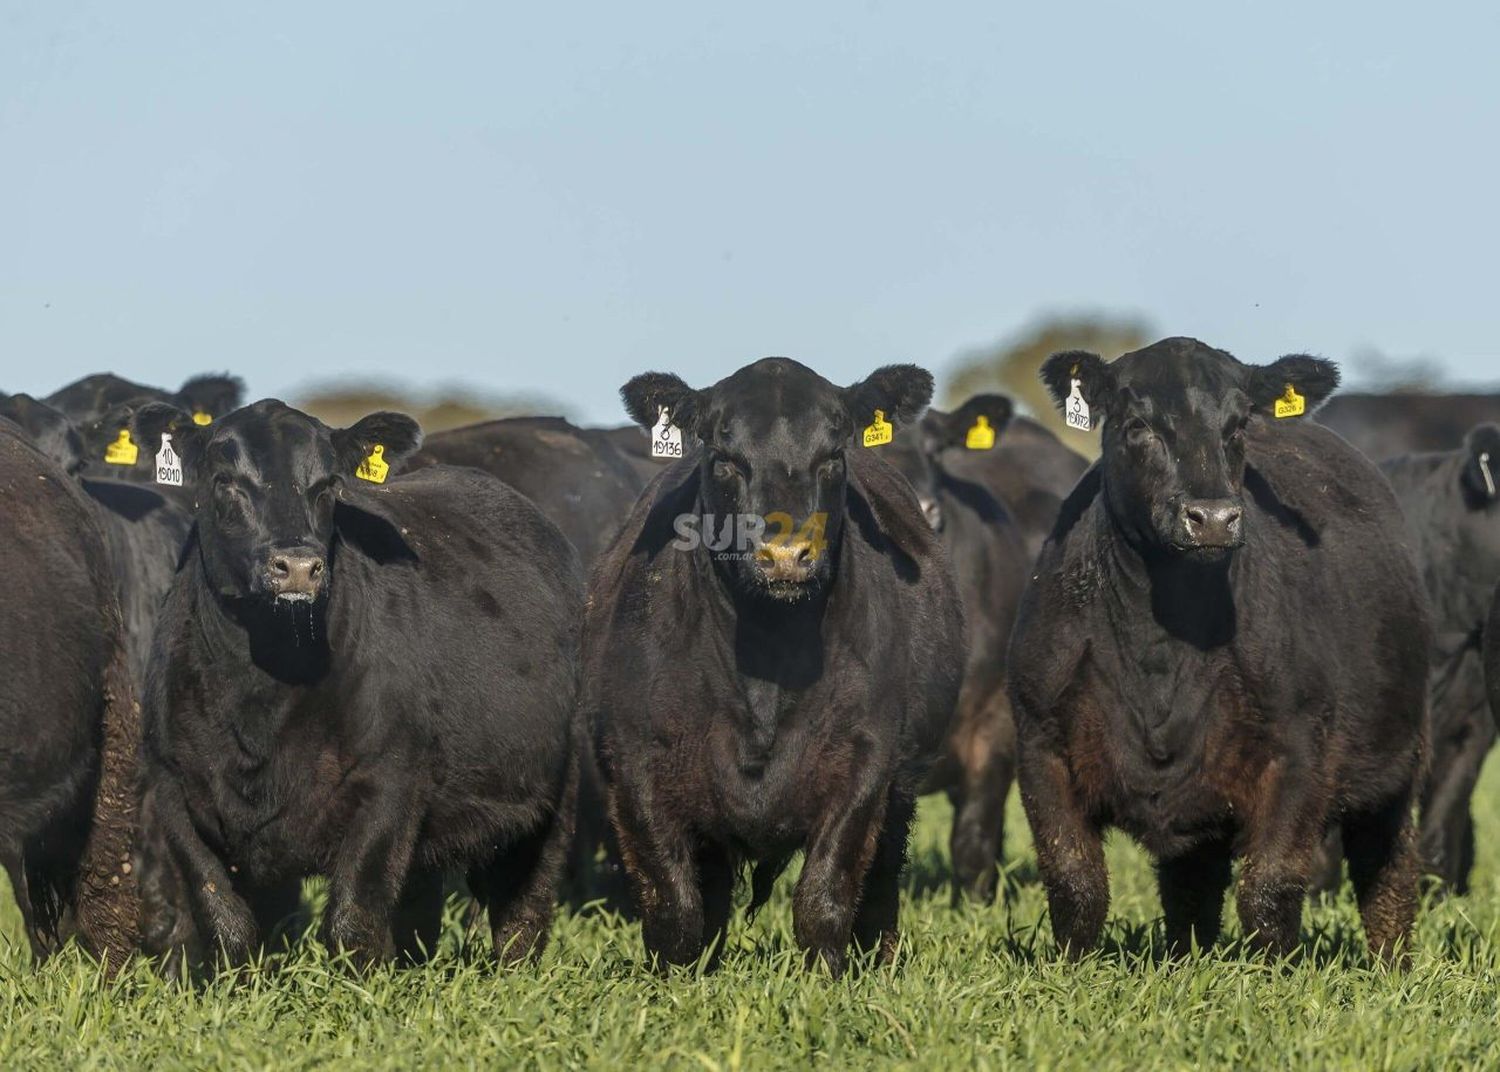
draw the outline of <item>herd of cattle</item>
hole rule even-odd
[[[1101,840],[1107,827],[1125,830],[1155,856],[1169,945],[1180,952],[1216,939],[1234,858],[1242,859],[1237,904],[1246,935],[1273,954],[1295,945],[1303,898],[1350,875],[1372,951],[1399,958],[1408,938],[1423,870],[1463,894],[1475,854],[1469,801],[1496,730],[1486,678],[1500,687],[1500,654],[1485,649],[1500,564],[1500,409],[1489,397],[1341,396],[1333,364],[1301,355],[1253,366],[1192,339],[1169,339],[1108,363],[1082,351],[1052,356],[1041,376],[1073,429],[1103,431],[1094,465],[992,393],[945,413],[929,408],[932,376],[914,365],[887,366],[846,388],[787,358],[765,358],[702,390],[664,372],[638,375],[621,390],[633,427],[589,430],[555,418],[506,418],[426,437],[408,416],[379,412],[339,430],[272,399],[243,406],[238,379],[201,376],[173,392],[94,375],[43,398],[0,394],[0,500],[11,572],[0,610],[0,852],[39,960],[71,936],[113,962],[141,950],[173,972],[245,960],[298,916],[303,878],[328,877],[324,937],[358,963],[421,959],[435,944],[444,897],[460,889],[487,918],[502,961],[539,953],[558,897],[612,896],[638,914],[649,959],[659,967],[717,957],[747,867],[753,913],[798,851],[793,933],[810,960],[841,971],[852,948],[889,960],[897,948],[900,878],[917,797],[949,794],[954,903],[995,898],[1010,783],[1018,780],[1059,945],[1078,956],[1098,943],[1110,896]]]

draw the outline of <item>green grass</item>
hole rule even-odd
[[[436,962],[427,969],[349,976],[311,941],[290,956],[196,990],[165,984],[140,963],[111,983],[72,949],[39,971],[31,970],[8,893],[3,899],[4,948],[0,950],[0,1068],[149,1067],[277,1068],[522,1067],[764,1068],[787,1067],[1085,1068],[1092,1070],[1204,1066],[1390,1068],[1484,1066],[1500,1060],[1500,778],[1492,767],[1478,799],[1479,862],[1473,895],[1424,907],[1411,971],[1390,972],[1367,961],[1349,894],[1305,913],[1303,954],[1280,965],[1246,956],[1232,943],[1239,930],[1228,913],[1230,942],[1193,961],[1162,961],[1160,914],[1148,863],[1135,847],[1119,837],[1109,844],[1114,900],[1104,951],[1077,965],[1056,955],[1018,807],[1010,835],[1016,893],[1008,906],[954,913],[935,881],[945,872],[947,808],[938,800],[923,804],[902,920],[908,945],[897,970],[866,970],[837,981],[805,973],[791,939],[787,880],[754,926],[736,925],[731,949],[719,973],[658,979],[643,969],[638,928],[602,914],[561,915],[541,966],[498,973],[465,951],[454,905]]]

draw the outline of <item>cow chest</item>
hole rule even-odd
[[[1087,657],[1061,708],[1070,770],[1087,809],[1099,820],[1122,828],[1159,855],[1174,855],[1206,837],[1231,829],[1266,764],[1279,752],[1273,735],[1250,701],[1240,670],[1227,652],[1185,652],[1175,645]]]

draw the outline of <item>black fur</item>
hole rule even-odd
[[[1320,410],[1316,419],[1334,430],[1373,459],[1380,461],[1411,453],[1451,451],[1461,446],[1465,431],[1481,423],[1500,422],[1500,394],[1436,394],[1401,392],[1385,394],[1365,394],[1346,392],[1338,395]]]
[[[86,377],[50,394],[45,401],[69,419],[82,437],[85,471],[93,476],[144,483],[154,482],[154,458],[160,446],[159,437],[137,442],[138,456],[133,466],[105,462],[105,451],[123,429],[131,429],[137,409],[153,402],[169,404],[190,414],[203,414],[212,419],[219,419],[240,406],[244,388],[242,380],[226,374],[204,375],[187,380],[176,392],[135,383],[112,374],[99,374]]]
[[[1088,461],[1057,438],[1049,429],[1029,418],[1011,416],[1011,401],[1003,395],[976,395],[950,414],[928,411],[921,423],[929,451],[940,451],[941,466],[955,478],[984,487],[1003,503],[1020,530],[1030,558],[1034,560],[1055,522],[1062,503],[1088,466]],[[964,439],[979,413],[985,414],[997,432],[994,448],[987,450],[967,449]]]
[[[120,862],[130,846],[134,810],[127,799],[133,788],[135,696],[126,666],[123,632],[103,533],[95,509],[71,477],[27,441],[12,424],[0,420],[0,517],[5,518],[7,590],[0,602],[0,636],[4,642],[6,669],[0,680],[0,865],[6,867],[33,953],[40,961],[75,933],[90,950],[118,959],[136,945],[134,881]]]
[[[955,807],[950,843],[953,866],[953,899],[989,903],[996,896],[997,864],[1003,856],[1005,807],[1015,770],[1015,729],[1007,693],[1006,649],[1031,562],[1021,530],[1001,501],[986,487],[955,475],[947,464],[978,414],[983,413],[1003,440],[1011,405],[1003,396],[980,396],[952,414],[929,410],[920,421],[898,433],[894,442],[879,454],[908,478],[931,525],[939,531],[962,598],[968,641],[963,680],[945,751],[924,784],[927,791],[946,791]]]
[[[484,473],[439,467],[372,485],[351,478],[356,451],[381,442],[393,468],[418,444],[416,424],[398,415],[374,415],[341,432],[274,401],[265,400],[200,429],[166,406],[141,410],[142,433],[174,426],[197,502],[196,537],[170,592],[157,633],[146,691],[142,871],[146,948],[175,965],[219,949],[233,962],[245,957],[296,900],[296,883],[311,873],[331,878],[325,936],[361,963],[430,953],[437,929],[445,871],[466,871],[477,898],[488,905],[497,954],[508,959],[540,952],[571,827],[574,768],[571,744],[581,587],[575,555],[557,529],[526,499]]]
[[[964,661],[961,610],[945,556],[904,479],[854,437],[880,407],[895,424],[916,416],[931,381],[917,369],[882,372],[854,388],[840,389],[797,362],[766,358],[689,397],[660,373],[632,381],[623,391],[633,416],[644,426],[669,394],[701,442],[695,454],[671,465],[651,484],[593,573],[585,630],[584,709],[595,733],[613,823],[642,917],[645,948],[656,965],[687,964],[720,947],[740,866],[756,860],[758,900],[793,850],[807,853],[793,908],[795,935],[810,958],[840,971],[851,939],[889,960],[896,948],[898,885],[915,798],[924,772],[944,741]],[[774,546],[769,539],[745,555],[679,546],[679,519],[784,513],[799,534]],[[804,525],[822,513],[822,544]],[[740,522],[723,522],[726,538],[739,536]]]
[[[1370,462],[1312,421],[1267,416],[1273,384],[1291,380],[1314,408],[1333,371],[1301,358],[1259,372],[1199,342],[1177,339],[1157,344],[1105,366],[1079,361],[1089,401],[1105,415],[1102,457],[1066,502],[1022,604],[1011,650],[1012,691],[1020,745],[1020,781],[1058,941],[1076,956],[1096,945],[1109,903],[1102,834],[1111,825],[1132,834],[1156,857],[1169,943],[1178,951],[1216,938],[1232,855],[1244,858],[1237,903],[1246,934],[1260,946],[1283,953],[1297,941],[1301,906],[1325,828],[1342,829],[1370,946],[1393,955],[1409,935],[1416,897],[1409,814],[1423,759],[1429,615],[1392,490]],[[1190,508],[1212,504],[1213,535],[1197,535]],[[1048,361],[1054,395],[1059,367],[1068,376],[1076,356]]]
[[[1433,611],[1435,634],[1428,688],[1431,734],[1429,770],[1421,798],[1420,848],[1425,866],[1455,892],[1466,893],[1473,863],[1475,834],[1469,803],[1484,760],[1497,735],[1484,682],[1483,637],[1492,597],[1500,576],[1500,427],[1487,423],[1471,430],[1459,450],[1403,456],[1382,465],[1401,503]]]

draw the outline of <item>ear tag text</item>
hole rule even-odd
[[[966,432],[965,447],[970,450],[988,450],[993,448],[996,438],[995,431],[990,425],[987,417],[981,414],[976,417],[975,424]]]
[[[651,458],[679,459],[683,456],[682,431],[670,422],[667,407],[660,407],[658,420],[651,430]]]
[[[132,440],[128,429],[122,428],[119,432],[116,440],[109,444],[105,450],[104,459],[106,463],[114,465],[131,466],[136,463],[138,456],[138,447]]]
[[[891,424],[886,420],[884,411],[877,409],[874,413],[874,421],[863,430],[863,446],[868,448],[891,443],[893,438],[893,429]]]
[[[1074,377],[1071,381],[1071,390],[1064,404],[1065,423],[1070,428],[1086,432],[1092,430],[1092,423],[1090,407],[1084,399],[1081,392],[1081,381]]]
[[[1306,412],[1306,402],[1304,396],[1298,393],[1293,385],[1288,382],[1283,396],[1277,399],[1274,406],[1274,414],[1277,419],[1282,419],[1300,416]]]
[[[211,424],[213,419],[211,415],[205,411],[197,410],[193,412],[191,419],[196,426],[207,426]]]
[[[163,434],[161,438],[161,447],[155,458],[155,483],[162,485],[181,487],[185,483],[181,459],[172,447],[170,434]]]
[[[384,459],[384,446],[376,443],[372,448],[370,453],[361,463],[356,470],[355,474],[359,479],[376,484],[384,484],[389,470],[389,465]]]

